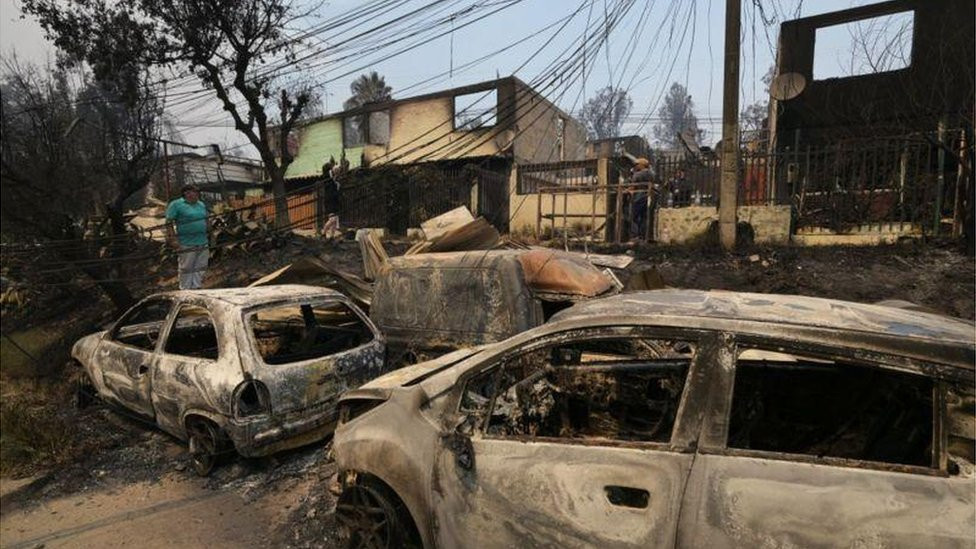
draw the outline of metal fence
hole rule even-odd
[[[925,230],[937,231],[944,215],[952,216],[955,205],[958,166],[957,153],[964,133],[960,131],[944,132],[941,140],[937,134],[920,134],[891,138],[839,142],[828,147],[806,147],[782,153],[776,165],[775,178],[781,188],[787,188],[796,212],[797,227],[815,226],[840,229],[846,226],[891,223],[912,223]]]
[[[439,166],[434,164],[399,167],[383,167],[351,173],[340,185],[342,209],[341,220],[343,225],[351,227],[385,227],[395,233],[404,234],[409,227],[419,227],[422,222],[460,206],[468,207],[476,215],[482,215],[502,231],[507,230],[507,174],[468,165]]]

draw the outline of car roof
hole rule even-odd
[[[919,338],[970,345],[976,344],[976,327],[972,322],[950,317],[892,307],[794,295],[766,294],[713,290],[663,289],[630,293],[582,302],[556,314],[550,319],[550,323],[596,316],[635,316],[658,315],[679,318],[734,320],[864,332],[885,336]]]
[[[293,298],[330,296],[341,297],[341,293],[328,288],[316,286],[292,284],[250,287],[189,290],[181,290],[159,293],[156,297],[171,297],[182,298],[193,297],[208,300],[219,300],[235,306],[242,307],[257,305],[291,299]]]

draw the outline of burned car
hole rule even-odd
[[[539,325],[556,312],[579,301],[615,293],[615,287],[608,276],[579,256],[548,249],[518,249],[417,254],[391,258],[376,280],[369,312],[371,319],[388,338],[391,361],[398,365],[413,363],[463,347],[499,341]]]
[[[349,544],[406,540],[427,547],[711,547],[906,546],[973,547],[976,516],[974,464],[974,364],[976,345],[973,323],[914,311],[807,297],[660,289],[588,301],[556,314],[548,323],[499,343],[460,351],[388,374],[342,396],[334,444],[341,494],[336,513]]]
[[[84,337],[73,346],[72,357],[84,367],[91,390],[102,399],[150,419],[163,430],[187,442],[196,472],[205,476],[222,453],[234,450],[245,456],[261,456],[319,440],[334,429],[338,395],[384,373],[385,342],[369,319],[343,295],[328,289],[294,284],[243,289],[188,290],[154,294],[131,308],[109,330]]]

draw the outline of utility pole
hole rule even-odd
[[[736,244],[736,225],[737,195],[739,179],[739,131],[738,116],[740,48],[741,0],[726,0],[726,7],[724,80],[723,103],[723,123],[721,161],[721,173],[719,199],[719,234],[722,247],[726,250],[733,250]]]

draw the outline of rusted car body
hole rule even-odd
[[[463,347],[500,341],[541,324],[554,313],[579,301],[613,293],[614,289],[610,279],[591,264],[575,256],[552,250],[535,249],[531,250],[497,250],[417,254],[392,258],[377,278],[369,313],[372,320],[389,339],[391,361],[398,364],[415,362]]]
[[[311,286],[285,285],[256,288],[179,291],[156,294],[141,301],[121,317],[109,330],[86,336],[73,345],[72,357],[84,367],[92,388],[102,398],[153,420],[162,430],[189,442],[197,471],[205,475],[222,452],[232,448],[244,456],[265,455],[318,440],[334,429],[338,395],[385,372],[385,341],[367,317],[346,297],[331,290]]]
[[[976,516],[974,468],[974,370],[976,330],[970,322],[901,309],[804,297],[681,290],[657,290],[587,301],[555,315],[548,323],[499,343],[460,351],[386,375],[344,395],[333,445],[343,492],[336,512],[350,543],[407,537],[426,547],[973,547]]]

